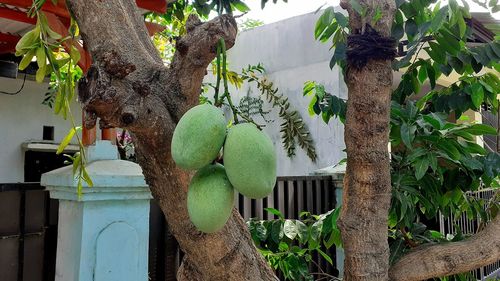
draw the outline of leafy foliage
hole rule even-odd
[[[278,116],[284,121],[280,125],[280,129],[283,145],[286,150],[289,157],[295,156],[296,141],[300,147],[305,150],[309,158],[314,162],[317,158],[317,156],[311,135],[299,112],[296,110],[291,109],[291,105],[286,96],[285,98],[282,94],[278,94],[278,88],[274,87],[273,83],[264,77],[259,78],[258,74],[264,74],[264,68],[260,64],[256,66],[250,66],[242,70],[241,78],[245,81],[257,83],[257,88],[260,92],[272,106],[279,108]]]
[[[445,216],[453,214],[457,217],[463,212],[467,212],[469,218],[480,218],[484,221],[489,221],[489,216],[483,208],[485,204],[483,200],[471,196],[468,192],[491,186],[494,179],[498,174],[500,166],[496,166],[494,171],[488,171],[485,165],[489,165],[491,160],[500,162],[500,156],[496,153],[487,153],[485,149],[475,142],[475,136],[486,134],[496,134],[496,129],[483,124],[459,124],[446,122],[447,115],[433,112],[426,114],[418,110],[412,102],[408,102],[405,106],[393,103],[391,113],[391,131],[390,138],[393,149],[391,156],[391,180],[393,187],[393,200],[389,218],[390,227],[410,227],[420,217],[424,217],[429,220],[437,217],[439,211]]]
[[[234,106],[233,115],[237,115],[246,121],[254,123],[259,127],[263,126],[256,123],[252,116],[260,115],[266,122],[271,122],[264,117],[269,112],[262,109],[263,101],[261,98],[265,98],[271,107],[279,109],[278,116],[282,121],[280,128],[282,143],[289,157],[294,157],[297,145],[303,149],[312,161],[316,161],[317,156],[313,140],[310,133],[299,112],[293,108],[287,98],[278,93],[279,89],[275,87],[273,83],[266,78],[264,66],[260,63],[256,65],[250,65],[244,69],[239,73],[228,70],[226,72],[227,80],[239,90],[245,82],[254,85],[260,94],[257,98],[251,97],[248,95],[242,98],[238,107]],[[212,87],[214,91],[218,91],[218,87],[212,83],[206,83],[201,98],[202,102],[211,102],[210,98],[206,97],[207,88]],[[217,73],[213,68],[213,74]]]
[[[328,123],[332,117],[338,117],[341,122],[344,123],[346,115],[346,108],[347,106],[346,101],[336,96],[329,93],[325,90],[324,86],[313,81],[308,81],[304,83],[303,96],[313,96],[309,105],[309,111],[310,115],[321,115],[325,123]]]
[[[176,17],[181,20],[183,19],[184,15],[183,13],[184,9],[190,6],[196,9],[196,12],[200,15],[204,17],[208,17],[213,10],[219,14],[226,13],[231,14],[235,11],[238,11],[244,13],[248,12],[250,10],[248,6],[241,0],[177,0],[169,5],[166,15],[172,20],[172,17]],[[269,0],[261,0],[261,6],[263,9]],[[279,0],[272,0],[275,4]],[[283,0],[283,2],[287,2],[287,0]]]
[[[325,252],[333,246],[341,246],[340,232],[336,225],[340,210],[339,208],[318,216],[302,211],[300,220],[295,220],[285,219],[283,215],[278,210],[271,208],[266,208],[267,211],[279,218],[275,220],[267,220],[261,221],[252,219],[247,222],[251,235],[259,250],[272,267],[282,272],[286,280],[313,280],[313,274],[310,273],[308,267],[312,260],[313,253],[317,253],[332,265],[333,263],[332,258]],[[336,278],[323,272],[314,273],[315,276],[336,280]]]
[[[389,218],[390,232],[391,264],[410,249],[420,244],[462,240],[464,236],[460,232],[451,237],[443,237],[437,230],[430,229],[422,222],[432,222],[439,214],[457,216],[465,212],[468,218],[486,222],[497,214],[499,209],[498,192],[489,202],[472,196],[471,192],[482,188],[499,188],[500,156],[498,152],[487,152],[476,140],[485,134],[498,135],[497,130],[484,124],[464,123],[463,113],[470,110],[477,111],[488,108],[494,112],[498,111],[499,80],[494,70],[499,71],[500,51],[499,37],[494,37],[490,43],[478,41],[467,22],[470,17],[467,6],[461,7],[453,0],[441,7],[440,3],[432,0],[421,0],[409,1],[396,1],[398,9],[393,23],[392,36],[400,41],[400,58],[393,62],[393,69],[402,73],[401,81],[393,93],[391,109],[391,165],[392,201]],[[338,64],[345,73],[348,66],[346,62],[346,43],[349,30],[347,18],[331,7],[324,10],[316,23],[315,38],[323,42],[330,40],[335,50],[330,63],[331,68]],[[311,98],[309,109],[311,114],[321,115],[326,123],[334,116],[344,122],[346,102],[324,91],[324,87],[313,82],[305,82],[303,94]],[[438,86],[439,78],[453,74],[460,77],[450,85]],[[445,280],[466,280],[466,275],[458,275]],[[430,85],[431,91],[423,92],[426,85]],[[358,13],[365,13],[360,5]],[[458,119],[459,123],[448,121]]]
[[[56,153],[61,154],[75,136],[80,147],[80,151],[74,155],[66,155],[68,159],[73,166],[73,174],[76,176],[78,192],[80,195],[84,181],[89,186],[93,185],[92,181],[87,172],[85,167],[86,159],[83,145],[78,134],[81,127],[76,125],[71,110],[70,104],[74,99],[76,79],[82,74],[76,65],[80,58],[80,54],[77,48],[69,42],[69,51],[64,55],[58,50],[62,49],[62,43],[70,39],[73,40],[78,34],[78,28],[75,21],[71,20],[70,25],[68,30],[69,36],[64,38],[50,28],[47,19],[43,13],[38,13],[45,0],[36,0],[28,13],[32,16],[36,16],[37,20],[35,27],[24,35],[19,41],[16,46],[16,56],[23,56],[19,66],[21,70],[27,67],[35,56],[38,68],[36,75],[36,81],[40,83],[44,81],[45,77],[50,73],[54,81],[51,82],[49,94],[45,98],[43,102],[52,106],[56,115],[61,115],[65,119],[69,118],[72,126],[67,134],[60,143]]]
[[[239,29],[244,31],[248,30],[264,25],[264,22],[260,20],[256,19],[246,19],[246,20],[238,24]]]

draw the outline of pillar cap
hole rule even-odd
[[[140,199],[152,199],[148,186],[145,182],[141,167],[137,164],[129,161],[121,160],[98,160],[87,164],[86,169],[93,182],[93,187],[89,187],[84,181],[81,195],[78,195],[77,186],[78,181],[73,174],[71,165],[51,171],[42,175],[41,181],[41,185],[45,186],[50,192],[51,198],[80,201],[109,200]]]

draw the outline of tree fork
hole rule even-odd
[[[254,246],[244,221],[235,209],[223,230],[213,234],[205,234],[196,230],[189,220],[186,206],[187,190],[190,174],[177,168],[170,155],[170,143],[175,124],[186,110],[197,104],[202,81],[209,63],[215,58],[217,41],[223,37],[229,49],[233,44],[237,33],[237,24],[232,16],[224,15],[203,24],[196,16],[190,16],[186,25],[187,34],[177,41],[177,51],[169,68],[165,67],[147,33],[145,25],[133,0],[100,1],[96,0],[68,0],[67,5],[79,25],[82,37],[93,59],[93,65],[79,85],[79,96],[88,117],[84,122],[85,126],[94,126],[97,117],[110,126],[125,128],[133,134],[136,152],[146,180],[166,217],[171,230],[185,254],[185,260],[178,274],[179,280],[276,280],[274,273]]]
[[[345,130],[345,141],[347,153],[347,166],[344,181],[343,198],[341,214],[338,222],[345,251],[344,280],[349,281],[355,280],[384,281],[388,280],[389,258],[389,249],[387,239],[387,221],[391,198],[390,163],[388,148],[389,136],[390,106],[393,76],[391,66],[391,59],[368,59],[366,65],[362,66],[349,65],[347,70],[345,79],[348,89],[348,97]],[[343,0],[340,5],[348,11],[351,35],[366,35],[365,31],[372,28],[381,36],[386,37],[390,36],[393,19],[396,8],[394,1],[389,0],[375,1],[360,0],[360,5],[366,9],[366,14],[362,16],[358,14],[347,0]],[[382,12],[382,16],[373,27],[366,26],[378,8]]]

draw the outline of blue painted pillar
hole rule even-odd
[[[42,175],[41,184],[49,190],[51,198],[59,199],[59,214],[56,271],[56,281],[148,281],[149,202],[151,198],[150,191],[144,180],[141,168],[133,162],[118,160],[117,148],[108,141],[99,141],[94,145],[88,147],[87,152],[88,163],[86,168],[94,184],[93,188],[84,186],[81,196],[77,195],[77,185],[73,175],[71,166],[61,168]]]

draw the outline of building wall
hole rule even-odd
[[[327,126],[319,116],[310,116],[308,112],[309,97],[302,97],[303,83],[309,80],[313,80],[325,85],[327,91],[346,99],[347,90],[338,67],[330,71],[329,62],[332,55],[329,42],[322,44],[314,39],[314,28],[317,17],[321,14],[311,13],[241,32],[238,36],[234,47],[229,50],[228,55],[229,69],[238,72],[249,64],[254,65],[260,62],[264,64],[267,72],[266,76],[279,88],[279,93],[288,97],[291,104],[299,112],[310,130],[315,143],[318,156],[318,160],[314,163],[310,160],[302,149],[297,148],[296,155],[290,159],[287,155],[281,143],[279,128],[281,121],[277,114],[277,110],[273,110],[266,118],[276,120],[271,123],[267,123],[264,131],[270,135],[276,147],[278,156],[278,176],[306,175],[318,169],[337,164],[344,157],[343,126],[338,120],[331,120]],[[256,97],[260,93],[252,86],[250,91],[245,85],[242,89],[232,92],[235,96],[234,100],[237,105],[240,99],[248,93],[252,96]],[[266,101],[264,109],[271,109]],[[263,119],[257,118],[258,123],[264,123]],[[206,79],[213,81],[213,76]]]
[[[70,126],[69,120],[65,120],[60,116],[54,115],[53,110],[45,105],[41,104],[48,87],[48,83],[40,84],[33,81],[28,78],[23,89],[19,94],[12,96],[10,95],[0,94],[0,183],[19,182],[23,182],[24,176],[24,153],[22,147],[22,143],[35,140],[42,140],[43,134],[43,126],[54,126],[54,139],[55,143],[59,143],[69,130]],[[23,75],[21,73],[18,79],[0,78],[0,90],[9,92],[13,92],[18,90],[22,84]],[[75,103],[72,110],[77,122],[80,120],[81,112],[78,105]]]

